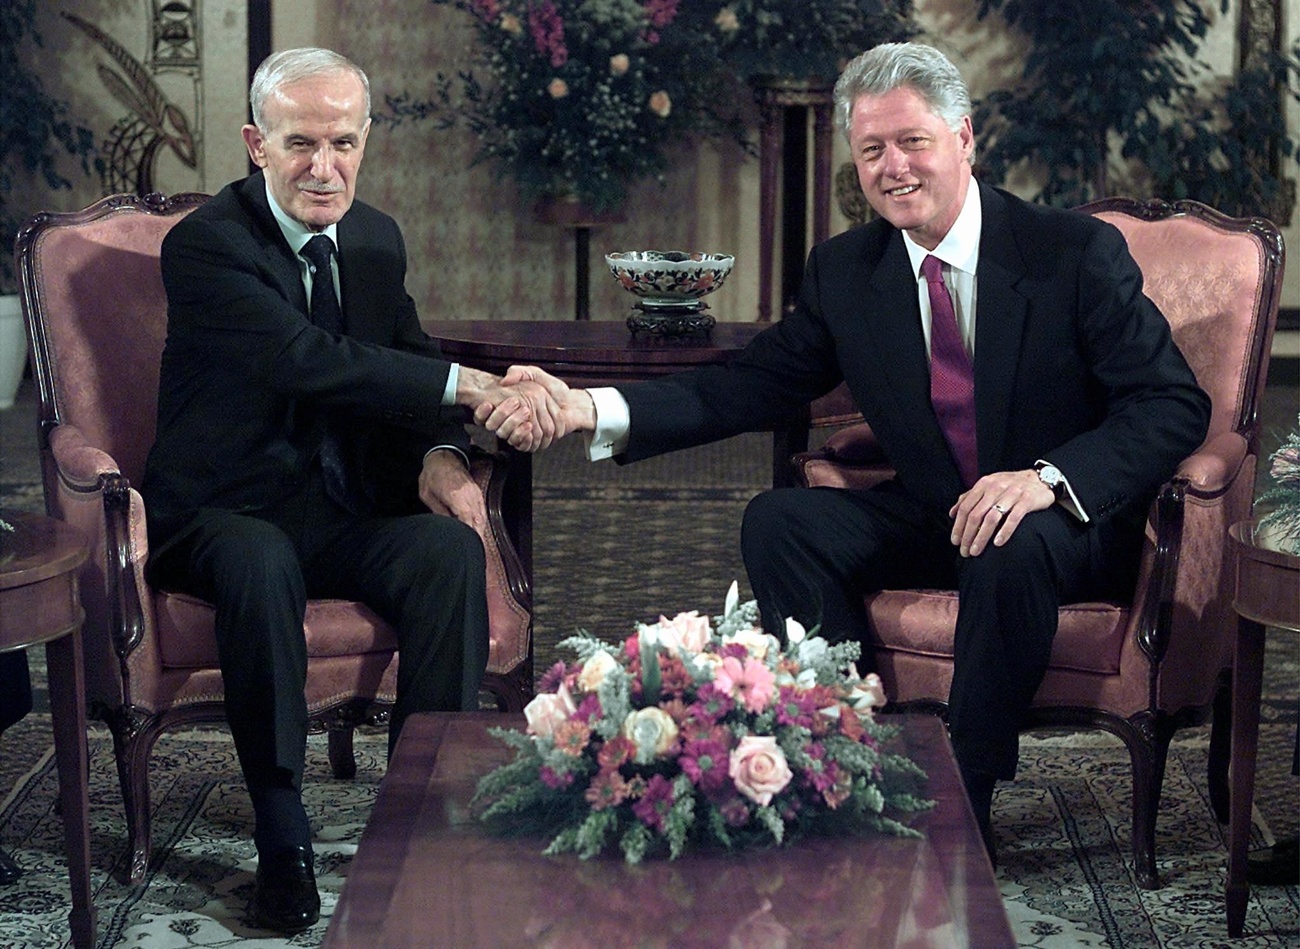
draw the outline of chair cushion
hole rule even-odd
[[[951,659],[957,611],[957,595],[951,591],[927,590],[889,590],[865,598],[874,645],[880,649]],[[1110,675],[1118,674],[1123,638],[1128,625],[1129,610],[1119,604],[1107,602],[1087,602],[1061,607],[1058,631],[1054,641],[1049,662],[1049,667]]]
[[[394,651],[398,645],[393,630],[367,607],[357,602],[333,599],[309,600],[306,613],[305,628],[309,658],[345,656]],[[214,627],[214,609],[206,602],[190,595],[164,592],[154,596],[161,656],[164,668],[212,668],[218,666]]]

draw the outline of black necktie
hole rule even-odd
[[[309,262],[309,268],[312,275],[312,285],[310,305],[312,321],[318,326],[330,333],[337,334],[342,332],[343,324],[341,308],[335,292],[330,260],[336,250],[330,237],[320,234],[311,238],[298,253]]]
[[[312,277],[310,308],[313,323],[332,334],[341,334],[343,326],[341,307],[335,291],[330,259],[336,250],[330,237],[321,234],[311,238],[298,253],[308,261]],[[319,455],[326,492],[335,502],[354,514],[363,513],[363,505],[359,503],[350,484],[341,441],[334,429],[326,420],[321,440]]]

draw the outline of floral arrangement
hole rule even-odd
[[[725,4],[698,4],[714,8],[713,25],[720,37],[725,62],[739,77],[748,81],[781,78],[833,82],[848,60],[878,43],[905,40],[918,32],[911,22],[912,0],[733,0]]]
[[[392,123],[434,116],[444,128],[462,121],[480,140],[476,161],[490,161],[515,178],[526,199],[565,197],[596,213],[616,209],[624,203],[631,183],[646,177],[662,177],[670,146],[691,134],[744,136],[721,85],[716,36],[687,28],[678,18],[679,0],[431,0],[438,5],[451,5],[470,15],[478,41],[476,66],[453,77],[438,75],[434,97],[419,103],[406,94],[386,97],[388,111],[375,117]]]
[[[1259,503],[1270,508],[1259,520],[1259,528],[1265,534],[1271,536],[1279,549],[1290,554],[1300,556],[1300,418],[1296,430],[1291,432],[1271,456],[1270,474],[1274,484],[1259,497]]]
[[[859,677],[853,665],[859,650],[857,643],[832,644],[788,620],[785,645],[760,629],[756,603],[739,604],[736,584],[731,585],[722,616],[710,620],[694,611],[642,625],[618,647],[582,632],[560,644],[577,652],[577,663],[558,663],[539,681],[539,692],[526,708],[527,732],[493,728],[492,733],[515,750],[514,760],[481,778],[472,805],[489,827],[501,833],[551,835],[546,854],[573,852],[585,860],[615,845],[630,864],[663,852],[675,859],[691,845],[731,849],[787,843],[806,833],[884,833],[917,835],[904,821],[932,804],[918,795],[925,776],[915,762],[885,747],[898,728],[879,724],[873,713],[886,702],[878,676]]]

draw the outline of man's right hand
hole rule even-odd
[[[559,439],[574,431],[593,431],[595,426],[595,409],[590,396],[585,389],[572,389],[562,380],[535,366],[511,366],[502,380],[502,386],[507,392],[532,391],[533,386],[539,387],[547,394],[546,408],[554,407],[555,414],[549,419],[553,426],[553,439]],[[491,400],[480,402],[475,411],[475,421],[508,441],[514,447],[532,451],[547,447],[551,441],[531,440],[536,447],[525,447],[512,435],[523,422],[518,416],[523,407],[509,399],[493,404]]]
[[[548,447],[555,438],[566,433],[556,425],[562,412],[545,387],[531,380],[519,379],[508,385],[501,379],[489,373],[461,365],[455,402],[473,408],[476,422],[493,415],[496,424],[489,429],[517,449],[532,452]]]

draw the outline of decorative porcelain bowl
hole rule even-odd
[[[696,311],[705,307],[700,298],[720,287],[733,267],[735,257],[730,255],[668,251],[631,251],[606,254],[605,259],[612,273],[626,289],[640,298],[640,306],[646,310],[675,310]]]

